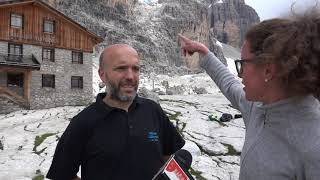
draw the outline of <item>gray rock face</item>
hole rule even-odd
[[[217,40],[214,36],[213,31],[210,30],[209,35],[209,48],[220,60],[223,64],[227,65],[227,62],[221,47],[218,45],[217,44]]]
[[[169,95],[173,95],[184,94],[182,93],[186,91],[186,88],[182,85],[177,86],[169,87],[170,88],[166,89],[166,94]]]
[[[225,63],[220,47],[214,46],[214,37],[220,40],[221,32],[227,31],[227,28],[219,29],[220,26],[213,26],[218,28],[216,31],[214,28],[211,36],[209,31],[212,24],[221,24],[222,20],[209,20],[216,19],[213,12],[211,19],[209,4],[213,2],[209,0],[159,0],[158,3],[148,3],[150,4],[139,3],[138,0],[95,0],[91,1],[85,0],[79,0],[75,1],[67,0],[46,0],[53,6],[81,24],[85,27],[103,37],[106,40],[97,47],[96,52],[100,52],[105,46],[117,43],[126,43],[135,47],[138,51],[142,60],[142,72],[148,73],[153,72],[163,74],[173,73],[174,74],[182,74],[191,73],[185,66],[185,62],[181,54],[180,46],[177,37],[179,33],[183,34],[193,39],[204,43]],[[243,11],[251,10],[255,13],[253,9],[246,6],[242,0],[232,0],[236,2],[229,2],[230,8],[226,8],[212,11],[220,14],[225,13],[231,8],[233,8],[232,19],[232,24],[237,30],[234,36],[228,34],[228,38],[233,40],[223,41],[229,43],[239,45],[242,40],[239,35],[245,32],[240,28],[252,20],[245,19],[252,16],[243,16],[243,14],[251,14]],[[224,19],[228,20],[229,15]],[[239,12],[235,11],[240,8]]]
[[[139,89],[138,94],[140,97],[146,98],[152,100],[157,103],[159,104],[160,99],[158,95],[159,94],[157,94],[154,92],[148,90],[147,88],[143,87]]]
[[[196,87],[192,90],[197,94],[207,94],[208,93],[205,88],[202,87],[198,88]]]
[[[261,21],[255,10],[251,7],[245,4],[244,0],[223,0],[223,3],[217,3],[216,4],[217,0],[212,0],[211,13],[211,26],[214,31],[214,35],[219,41],[230,45],[236,47],[241,47],[244,40],[246,31],[253,25]]]
[[[0,150],[3,150],[3,145],[1,141],[0,142]]]

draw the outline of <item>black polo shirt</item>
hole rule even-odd
[[[128,112],[123,110],[106,105],[102,100],[106,95],[103,93],[98,95],[96,102],[91,105],[74,117],[61,137],[56,148],[52,163],[46,178],[58,180],[69,180],[74,178],[81,165],[81,180],[125,180],[129,179],[138,180],[150,180],[163,164],[163,155],[171,155],[184,145],[184,141],[174,127],[159,105],[152,101],[137,96],[129,108]]]

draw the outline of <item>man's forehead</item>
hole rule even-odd
[[[128,64],[135,65],[139,65],[139,63],[140,63],[138,58],[136,57],[129,56],[123,55],[123,56],[111,59],[109,64],[118,65],[130,65]]]
[[[124,44],[113,44],[115,45],[111,45],[107,47],[104,51],[105,54],[119,53],[124,52],[122,53],[126,53],[130,54],[128,53],[138,54],[136,50],[132,47],[130,45]]]
[[[136,50],[130,46],[125,44],[116,44],[118,45],[114,45],[110,46],[104,50],[103,54],[105,63],[113,63],[118,62],[116,63],[122,62],[124,63],[130,59],[135,58],[139,61],[139,56]]]

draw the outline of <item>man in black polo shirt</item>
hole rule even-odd
[[[95,103],[86,108],[72,119],[57,145],[51,166],[46,178],[57,180],[65,180],[80,179],[76,174],[81,166],[81,180],[150,180],[156,173],[164,163],[169,156],[181,148],[185,143],[159,105],[150,100],[136,96],[139,82],[139,57],[137,52],[131,46],[123,44],[117,44],[107,47],[100,56],[100,61],[99,74],[101,79],[106,85],[106,93],[99,94]]]

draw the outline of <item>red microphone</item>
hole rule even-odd
[[[152,180],[194,180],[194,179],[188,170],[190,168],[192,160],[192,156],[187,150],[181,149],[182,150],[178,150],[175,154],[170,157],[168,161],[167,161],[153,178]]]

